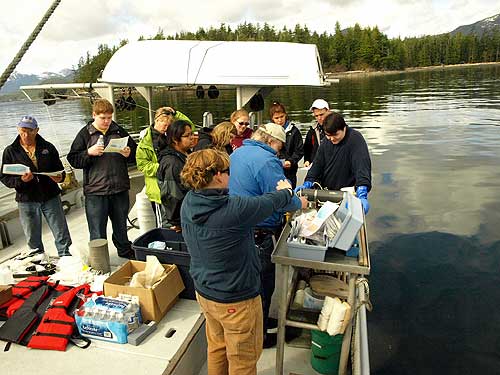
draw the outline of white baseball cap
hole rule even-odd
[[[329,106],[328,102],[323,99],[315,99],[310,108],[310,112],[311,111],[314,109],[324,109],[324,108],[328,110],[330,109]]]

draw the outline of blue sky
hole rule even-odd
[[[234,26],[245,21],[255,23],[268,23],[278,28],[293,27],[297,24],[307,25],[310,30],[333,32],[337,20],[343,29],[358,23],[364,27],[376,25],[390,37],[418,36],[448,32],[463,24],[469,24],[493,15],[500,13],[500,3],[490,0],[459,0],[455,1],[435,0],[286,0],[279,1],[259,0],[182,0],[141,0],[63,0],[17,68],[21,73],[40,73],[46,71],[59,71],[76,65],[80,57],[85,55],[87,51],[94,54],[99,43],[115,45],[122,39],[136,40],[140,35],[151,36],[161,27],[167,35],[180,31],[194,31],[200,27],[219,26],[222,22]],[[50,5],[53,0],[1,0],[0,5],[0,72],[5,69]]]

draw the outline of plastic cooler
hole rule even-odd
[[[138,237],[132,244],[132,249],[134,250],[136,259],[140,261],[145,261],[147,255],[155,255],[162,264],[176,264],[179,270],[186,289],[180,295],[181,298],[196,300],[195,293],[194,284],[189,272],[190,260],[190,256],[183,238],[182,234],[169,229],[159,228],[155,228]],[[167,249],[164,250],[148,248],[148,244],[154,241],[161,241],[166,243]]]
[[[328,247],[344,250],[349,250],[352,246],[357,235],[364,221],[363,211],[360,199],[349,193],[344,193],[344,197],[338,210],[334,214],[336,218],[341,224],[336,234],[332,240],[328,241]]]
[[[339,362],[343,338],[342,334],[331,336],[327,333],[316,330],[311,330],[312,337],[311,342],[311,364],[314,370],[322,374],[338,374],[339,366]]]

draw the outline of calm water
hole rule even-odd
[[[373,162],[373,189],[369,197],[372,208],[367,218],[373,269],[370,279],[371,295],[374,311],[368,315],[372,372],[376,374],[488,374],[500,372],[500,314],[495,310],[500,299],[498,290],[500,257],[500,185],[500,66],[393,75],[343,81],[328,88],[299,88],[274,90],[268,99],[281,101],[286,105],[291,117],[306,128],[312,119],[307,109],[314,98],[325,97],[333,108],[343,113],[348,123],[360,130],[368,142]],[[14,138],[16,121],[25,113],[35,114],[41,125],[41,134],[53,142],[63,153],[67,151],[75,134],[89,116],[89,105],[76,102],[62,102],[50,107],[37,103],[0,103],[0,144],[2,148]],[[217,121],[227,117],[233,109],[234,91],[222,91],[219,100],[196,100],[190,92],[171,92],[156,96],[155,108],[168,102],[200,123],[204,110],[211,111]],[[119,113],[119,122],[134,130],[140,130],[147,117],[146,111],[140,110]]]

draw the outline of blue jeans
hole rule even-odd
[[[57,196],[44,202],[18,202],[19,214],[21,225],[28,244],[29,248],[44,250],[42,239],[42,213],[54,237],[57,250],[59,256],[71,255],[69,249],[72,242],[61,202],[60,195]]]
[[[119,193],[108,195],[85,195],[85,208],[88,226],[90,234],[90,240],[99,239],[107,239],[107,226],[108,216],[111,221],[113,231],[112,240],[120,257],[128,257],[132,254],[131,243],[128,238],[127,231],[127,217],[129,209],[129,198],[128,191],[124,191]]]
[[[255,232],[254,237],[257,250],[258,249],[261,266],[261,292],[260,294],[262,299],[263,313],[263,322],[264,336],[266,335],[268,324],[268,320],[272,297],[275,287],[275,265],[271,260],[271,256],[274,249],[273,233],[259,233]]]

